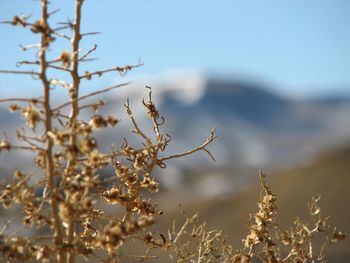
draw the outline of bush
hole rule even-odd
[[[316,198],[309,207],[314,220],[313,228],[297,220],[294,230],[286,231],[277,230],[277,239],[271,234],[278,226],[275,222],[278,201],[265,183],[264,176],[260,174],[262,193],[258,212],[252,216],[252,222],[242,250],[235,250],[226,243],[224,234],[217,230],[207,230],[205,224],[200,222],[197,215],[185,216],[186,222],[178,228],[174,225],[167,235],[149,232],[149,228],[154,222],[154,217],[161,213],[157,206],[144,196],[145,192],[156,193],[160,187],[153,173],[156,168],[164,169],[168,161],[202,151],[213,157],[206,147],[216,138],[215,128],[204,143],[193,149],[174,155],[164,155],[171,140],[170,136],[162,132],[161,127],[164,122],[152,99],[152,89],[148,87],[148,98],[142,102],[153,129],[153,138],[149,137],[136,120],[128,100],[124,105],[129,120],[133,126],[132,133],[136,134],[142,142],[142,147],[131,145],[126,138],[119,148],[114,147],[108,152],[100,152],[95,131],[118,125],[119,121],[114,115],[103,116],[98,110],[107,103],[99,98],[94,103],[84,103],[89,99],[126,85],[122,83],[86,94],[81,94],[80,89],[82,83],[112,72],[117,72],[123,75],[142,64],[113,67],[96,71],[80,73],[80,64],[90,60],[90,56],[96,49],[96,45],[84,53],[80,49],[80,43],[85,37],[94,33],[82,33],[80,29],[83,0],[76,0],[75,19],[55,26],[50,25],[50,18],[56,12],[48,12],[48,0],[42,0],[42,17],[34,22],[27,16],[14,16],[13,20],[2,22],[29,30],[40,38],[40,44],[21,47],[25,51],[31,48],[37,48],[37,57],[31,61],[20,61],[18,65],[36,67],[36,70],[1,70],[0,73],[28,75],[41,82],[42,96],[34,98],[1,99],[1,102],[9,103],[9,110],[21,114],[29,128],[17,131],[18,142],[10,142],[5,135],[0,144],[0,152],[21,150],[36,154],[35,163],[43,172],[39,181],[33,182],[31,172],[15,171],[12,183],[5,186],[1,193],[0,200],[5,209],[17,203],[21,208],[24,225],[43,229],[49,235],[23,236],[4,235],[5,225],[0,236],[0,249],[2,260],[22,262],[41,261],[74,262],[77,257],[92,261],[113,262],[136,260],[142,261],[155,259],[150,250],[157,249],[165,251],[175,262],[249,262],[255,258],[265,262],[302,262],[314,260],[313,237],[316,233],[325,233],[329,242],[335,242],[345,237],[335,229],[331,231],[324,218],[320,217]],[[146,251],[140,255],[126,255],[122,253],[125,242],[130,239],[139,241],[147,246]],[[70,42],[71,50],[62,50],[57,58],[50,58],[49,50],[58,38]],[[53,87],[67,90],[67,101],[56,105],[51,95]],[[111,215],[99,206],[101,202],[123,208],[122,216]],[[98,175],[98,170],[112,166],[115,173],[108,177]],[[94,113],[89,122],[81,119],[81,112],[91,108]],[[54,70],[67,75],[61,79],[50,78]],[[290,248],[283,257],[282,245]],[[318,259],[324,261],[323,246]],[[125,138],[127,134],[121,134],[119,138]]]

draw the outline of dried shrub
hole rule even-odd
[[[137,135],[142,143],[140,147],[129,143],[127,134],[121,135],[124,140],[119,148],[114,147],[108,152],[100,152],[96,135],[97,130],[118,125],[120,119],[112,115],[104,116],[98,112],[107,103],[101,99],[89,104],[84,104],[85,100],[127,85],[123,83],[82,95],[80,91],[81,83],[114,72],[123,75],[142,64],[118,66],[91,72],[86,70],[81,74],[78,66],[91,60],[90,55],[97,49],[96,45],[84,53],[80,50],[80,44],[87,36],[97,34],[93,32],[82,33],[80,29],[83,0],[75,0],[75,18],[52,26],[49,20],[57,11],[48,12],[48,0],[41,0],[42,12],[40,18],[31,22],[31,16],[15,16],[10,20],[2,23],[27,29],[39,37],[39,43],[21,47],[23,51],[34,49],[38,52],[35,60],[18,62],[18,66],[28,66],[36,68],[29,70],[0,70],[4,74],[28,75],[41,82],[42,96],[35,98],[21,98],[1,99],[0,102],[9,103],[9,112],[21,114],[29,128],[16,131],[17,142],[10,142],[5,134],[0,143],[0,152],[22,150],[35,154],[34,162],[42,171],[40,180],[31,180],[34,174],[24,171],[16,171],[12,181],[1,189],[0,201],[5,209],[15,204],[21,207],[24,225],[31,228],[48,229],[49,235],[26,236],[6,235],[5,231],[10,222],[0,231],[0,257],[2,261],[27,262],[35,261],[50,262],[73,262],[80,257],[90,261],[113,262],[136,260],[142,261],[156,259],[149,253],[154,249],[161,249],[167,252],[172,260],[178,262],[250,262],[255,258],[268,262],[307,262],[314,259],[313,236],[318,233],[326,234],[329,242],[336,242],[346,237],[341,232],[328,228],[327,221],[320,216],[316,198],[309,206],[315,220],[312,227],[297,220],[294,228],[287,231],[278,230],[276,239],[270,232],[276,228],[275,217],[277,210],[277,201],[261,175],[262,194],[258,212],[252,216],[252,222],[242,250],[236,251],[229,245],[221,231],[207,229],[205,223],[200,222],[197,214],[190,216],[185,215],[185,223],[179,228],[174,225],[167,235],[153,233],[148,230],[161,210],[143,193],[156,193],[159,189],[159,183],[154,175],[155,168],[165,168],[169,160],[186,156],[202,150],[214,159],[206,147],[216,138],[214,128],[204,143],[193,149],[174,155],[164,155],[172,138],[161,130],[164,120],[152,99],[152,89],[148,87],[148,99],[141,101],[153,129],[153,136],[149,137],[136,120],[128,100],[123,105],[133,128],[132,133]],[[128,256],[122,253],[124,244],[129,240],[140,241],[148,247],[143,254]],[[71,50],[61,50],[56,58],[50,59],[48,50],[59,38],[71,44]],[[51,98],[52,88],[59,88],[67,91],[67,101],[56,105]],[[111,215],[98,206],[98,202],[116,206],[124,211],[121,216]],[[107,178],[99,175],[98,170],[113,166],[114,174]],[[92,109],[94,114],[88,122],[81,119],[81,111]],[[50,76],[54,70],[67,75],[65,79],[56,79]],[[288,253],[284,257],[277,242],[288,248]],[[323,262],[324,256],[322,247],[318,259]]]
[[[167,238],[161,234],[146,233],[145,240],[154,246],[148,249],[160,249],[168,254],[173,262],[225,262],[244,263],[255,262],[274,263],[291,262],[295,263],[304,262],[326,262],[326,249],[327,245],[337,243],[345,239],[346,235],[335,228],[328,223],[329,217],[323,217],[318,203],[320,198],[313,198],[309,204],[309,212],[311,220],[306,221],[297,218],[292,226],[287,230],[281,229],[278,219],[277,214],[278,209],[276,196],[267,184],[263,173],[259,171],[259,177],[261,189],[260,198],[258,204],[259,211],[250,216],[250,221],[249,232],[243,241],[243,249],[236,249],[227,243],[227,236],[221,231],[214,229],[208,229],[205,222],[200,221],[198,213],[191,216],[186,215],[182,210],[185,220],[179,227],[174,223],[168,232]],[[319,246],[315,239],[324,242]]]
[[[326,244],[335,243],[345,238],[344,234],[338,231],[328,223],[329,217],[324,217],[319,206],[320,197],[312,199],[308,206],[311,219],[310,221],[304,221],[297,218],[292,226],[287,230],[282,230],[277,222],[277,198],[266,183],[264,174],[260,171],[259,175],[260,183],[262,189],[258,205],[259,211],[251,216],[251,224],[249,228],[250,232],[244,240],[244,248],[236,255],[236,259],[246,260],[244,262],[251,262],[256,259],[266,262],[326,262],[325,251]],[[317,238],[323,241],[323,245],[319,248],[314,241]]]
[[[124,106],[128,117],[134,128],[131,132],[137,135],[141,141],[141,146],[134,146],[129,143],[125,134],[120,137],[125,139],[119,149],[115,147],[108,152],[100,152],[96,136],[96,130],[117,126],[120,120],[112,115],[104,116],[99,113],[99,109],[107,104],[101,99],[89,104],[83,104],[85,100],[127,85],[127,83],[117,84],[88,94],[80,95],[81,83],[106,74],[116,72],[122,75],[143,64],[129,65],[123,67],[117,66],[92,72],[86,71],[81,75],[79,65],[90,60],[90,55],[97,49],[96,45],[83,54],[80,48],[81,41],[96,32],[81,33],[80,29],[83,0],[75,0],[75,16],[73,21],[60,22],[56,28],[50,24],[50,17],[57,12],[48,12],[48,0],[42,0],[42,17],[32,22],[29,16],[16,16],[10,21],[2,22],[15,26],[20,26],[30,30],[40,38],[40,43],[21,47],[24,52],[32,48],[37,49],[37,58],[32,61],[19,61],[18,66],[35,66],[38,70],[0,70],[1,73],[28,75],[41,82],[43,96],[36,98],[23,98],[1,99],[1,102],[9,103],[9,112],[20,113],[29,128],[17,131],[18,142],[10,142],[5,135],[0,144],[0,151],[24,150],[35,154],[35,163],[43,172],[37,183],[33,183],[33,174],[17,171],[12,182],[4,187],[0,196],[0,201],[5,209],[16,203],[20,205],[23,212],[23,224],[29,227],[50,228],[50,234],[44,238],[38,237],[13,237],[2,235],[0,250],[3,260],[31,261],[35,260],[65,262],[74,262],[76,256],[108,262],[118,262],[121,257],[121,250],[126,240],[134,239],[153,224],[153,217],[161,212],[151,199],[143,197],[145,192],[156,193],[159,189],[159,183],[154,175],[155,168],[165,168],[168,160],[185,156],[202,150],[211,155],[205,147],[216,138],[214,129],[203,144],[191,150],[175,155],[165,155],[166,149],[171,140],[170,136],[162,133],[161,126],[164,122],[153,101],[151,88],[148,86],[148,99],[142,101],[145,108],[145,113],[153,127],[154,138],[150,138],[136,120],[128,100]],[[62,50],[56,58],[50,59],[49,49],[58,38],[68,41],[72,50]],[[67,90],[69,100],[57,105],[53,102],[51,95],[53,87]],[[112,216],[99,208],[98,201],[124,209],[123,216]],[[99,175],[98,171],[109,166],[113,168],[114,174],[107,178]],[[81,119],[81,112],[88,109],[93,110],[94,114],[88,122]],[[67,73],[64,79],[51,78],[52,70]]]

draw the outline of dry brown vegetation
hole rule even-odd
[[[242,249],[236,250],[227,243],[225,235],[221,231],[207,229],[206,224],[201,222],[197,214],[190,216],[185,215],[185,223],[179,226],[174,224],[167,233],[157,233],[150,231],[150,227],[162,212],[150,199],[145,197],[145,192],[156,193],[159,189],[159,184],[154,174],[155,168],[165,169],[168,161],[202,151],[214,159],[206,147],[216,138],[215,129],[211,131],[206,141],[197,147],[174,155],[165,155],[172,138],[161,130],[164,120],[153,102],[151,88],[148,87],[148,99],[141,101],[152,127],[153,138],[138,124],[128,100],[124,105],[128,118],[133,127],[132,131],[142,142],[138,145],[130,145],[127,134],[120,134],[124,141],[119,147],[113,146],[109,152],[100,152],[95,134],[97,130],[117,126],[120,120],[113,115],[103,116],[98,110],[107,103],[98,99],[92,104],[86,100],[126,85],[122,83],[83,95],[80,89],[85,81],[91,81],[106,74],[116,72],[122,75],[142,64],[112,67],[91,72],[86,70],[82,74],[80,67],[83,62],[88,62],[96,46],[84,52],[80,48],[80,41],[96,32],[84,33],[80,30],[83,0],[75,0],[75,18],[52,26],[49,20],[57,11],[49,12],[48,0],[41,0],[42,12],[41,18],[31,21],[32,17],[16,16],[3,23],[29,30],[38,36],[41,43],[22,47],[23,52],[33,48],[37,50],[37,57],[31,61],[20,61],[17,65],[34,67],[29,70],[0,70],[0,73],[28,75],[41,83],[42,96],[35,98],[23,98],[1,99],[0,102],[8,103],[10,112],[19,113],[26,121],[27,127],[17,131],[17,142],[9,141],[5,133],[0,145],[0,152],[22,150],[36,154],[35,163],[41,170],[40,179],[34,182],[32,173],[25,171],[15,171],[12,182],[4,186],[1,192],[0,200],[4,208],[20,207],[23,217],[23,224],[30,228],[44,229],[47,234],[32,236],[6,234],[7,224],[0,232],[0,256],[3,261],[26,262],[36,261],[51,262],[73,262],[78,259],[105,262],[151,261],[158,258],[152,253],[158,249],[169,255],[169,259],[176,262],[251,262],[255,259],[265,262],[300,262],[325,261],[324,246],[314,249],[313,240],[317,234],[325,236],[325,244],[344,239],[345,235],[328,225],[328,218],[321,217],[317,198],[310,203],[311,225],[298,220],[290,230],[280,230],[276,221],[277,199],[265,181],[264,175],[260,173],[261,194],[258,212],[251,216],[252,220]],[[146,245],[145,251],[130,255],[123,253],[124,244],[130,240]],[[58,38],[70,43],[72,49],[59,51],[55,58],[49,50]],[[51,96],[53,88],[66,90],[68,100],[56,106]],[[123,209],[122,215],[109,214],[99,206],[100,202]],[[111,165],[115,173],[108,178],[99,176],[98,171]],[[92,110],[93,114],[88,121],[81,119],[81,111]],[[53,70],[66,74],[66,78],[58,79],[50,77]]]
[[[278,212],[276,216],[276,221],[281,229],[289,229],[293,222],[298,218],[308,221],[311,215],[308,211],[307,200],[312,200],[312,195],[322,195],[319,205],[322,209],[322,214],[330,217],[327,222],[335,225],[346,233],[349,233],[350,209],[348,205],[348,200],[350,200],[350,192],[348,191],[350,162],[350,146],[343,147],[330,150],[318,157],[314,162],[304,166],[286,170],[272,171],[268,179],[270,187],[278,198]],[[227,196],[209,200],[200,200],[183,206],[187,213],[200,213],[202,220],[206,222],[208,228],[217,228],[222,230],[227,236],[227,242],[236,248],[241,246],[242,242],[242,238],[247,232],[246,228],[249,226],[248,215],[254,211],[254,207],[259,196],[259,185],[252,185],[251,188],[245,190],[239,193],[231,194]],[[349,251],[350,241],[347,237],[344,241],[335,244],[333,243],[328,244],[326,248],[327,262],[348,262],[350,255]],[[164,231],[174,218],[181,223],[181,218],[176,211],[165,211],[162,221],[161,229]],[[314,239],[314,246],[317,250],[322,247],[324,240],[320,237]]]

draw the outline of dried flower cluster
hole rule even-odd
[[[24,118],[29,129],[22,128],[16,132],[17,142],[10,142],[5,133],[0,142],[0,152],[19,150],[28,151],[35,154],[34,163],[43,171],[32,180],[33,174],[26,171],[16,171],[12,181],[0,190],[0,202],[4,208],[20,207],[24,226],[37,228],[49,234],[41,236],[20,236],[4,234],[10,223],[0,231],[0,261],[5,262],[75,262],[76,257],[96,262],[112,262],[129,261],[121,251],[127,240],[140,241],[148,247],[143,255],[132,255],[138,262],[156,258],[149,253],[156,248],[166,251],[172,260],[178,262],[251,262],[255,258],[268,262],[308,262],[314,259],[313,236],[318,233],[327,234],[329,243],[341,240],[346,236],[333,228],[331,232],[327,221],[320,216],[316,198],[309,207],[315,221],[312,227],[297,220],[294,228],[288,231],[278,230],[278,240],[271,235],[271,231],[276,228],[275,218],[277,210],[277,200],[261,176],[262,193],[258,212],[254,214],[250,232],[244,241],[244,250],[234,251],[220,231],[207,229],[205,224],[199,221],[198,215],[187,216],[184,224],[178,230],[175,224],[167,235],[151,233],[149,228],[161,211],[145,193],[156,193],[159,189],[159,183],[153,172],[158,168],[166,168],[166,161],[203,151],[214,159],[206,147],[216,138],[214,128],[204,143],[193,149],[174,155],[164,155],[172,138],[160,130],[164,121],[152,99],[152,90],[148,87],[148,99],[142,101],[147,116],[153,128],[153,136],[149,137],[136,120],[128,100],[124,105],[127,116],[133,127],[132,133],[136,134],[141,142],[140,146],[131,145],[126,137],[118,149],[114,146],[110,152],[101,152],[96,138],[96,130],[117,126],[120,119],[112,115],[102,116],[98,110],[107,103],[101,99],[91,104],[81,104],[85,100],[124,86],[129,83],[118,84],[84,95],[79,94],[81,83],[111,72],[123,75],[142,64],[113,67],[92,72],[86,70],[80,73],[79,67],[82,62],[92,60],[88,57],[97,49],[96,45],[83,54],[79,44],[87,36],[96,34],[96,32],[82,33],[80,29],[83,0],[75,0],[75,19],[59,23],[56,28],[49,24],[51,16],[58,11],[48,12],[48,0],[41,0],[42,12],[41,18],[31,22],[29,16],[14,16],[12,20],[3,23],[27,29],[39,37],[39,44],[22,46],[22,50],[37,49],[35,61],[19,61],[17,66],[31,66],[35,68],[30,70],[0,70],[0,73],[28,75],[39,81],[42,87],[42,96],[37,98],[22,98],[0,99],[0,102],[9,103],[9,112],[18,113]],[[57,39],[66,40],[71,46],[71,50],[62,50],[51,59],[49,49]],[[67,91],[67,101],[57,105],[51,99],[52,88],[59,88]],[[115,207],[123,215],[109,214],[101,208],[101,203]],[[110,166],[115,171],[108,177],[100,177],[99,170]],[[93,113],[89,121],[81,120],[80,111],[91,109]],[[67,74],[65,79],[54,79],[51,75],[52,70]],[[283,257],[278,241],[290,250]],[[319,255],[320,261],[324,261],[323,247]]]
[[[309,205],[309,211],[311,218],[311,222],[305,222],[299,219],[296,219],[293,226],[288,230],[282,230],[276,222],[277,208],[277,198],[271,191],[265,180],[265,175],[260,172],[259,175],[261,187],[262,188],[260,200],[258,204],[259,211],[251,216],[251,224],[249,228],[250,232],[244,240],[244,248],[239,253],[235,255],[234,262],[253,262],[258,259],[263,262],[267,262],[271,263],[278,262],[326,262],[325,249],[327,243],[335,243],[346,238],[344,234],[338,231],[328,223],[328,217],[324,218],[321,214],[321,210],[318,204],[320,198],[313,198]],[[317,236],[324,240],[322,247],[316,249],[314,240]]]
[[[275,263],[290,262],[294,263],[309,262],[326,262],[326,245],[332,243],[337,243],[346,238],[345,234],[339,231],[328,223],[328,217],[324,218],[321,214],[321,210],[318,204],[320,198],[313,198],[309,205],[309,213],[311,217],[311,221],[309,222],[296,219],[293,226],[288,230],[281,229],[277,221],[277,198],[272,192],[265,180],[265,176],[260,171],[259,175],[261,190],[260,200],[258,204],[259,211],[250,216],[251,224],[249,227],[249,232],[243,242],[243,248],[238,250],[233,248],[226,240],[226,236],[219,230],[211,230],[207,228],[205,223],[200,221],[197,213],[192,216],[188,216],[182,211],[185,218],[184,223],[178,228],[174,222],[173,226],[169,229],[167,238],[161,234],[147,233],[144,238],[146,242],[152,245],[145,253],[144,258],[146,258],[152,249],[160,249],[169,255],[173,262],[183,263],[184,262],[220,262],[247,263],[254,262]],[[323,245],[319,246],[315,239],[323,241]]]

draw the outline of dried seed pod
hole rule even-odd
[[[68,132],[64,131],[61,131],[57,129],[50,131],[47,134],[52,140],[53,138],[54,144],[58,145],[62,145],[69,140],[70,137]]]
[[[121,201],[122,194],[120,192],[118,188],[114,187],[111,188],[111,189],[102,193],[102,198],[109,204],[124,204]]]
[[[97,115],[94,115],[91,119],[89,123],[93,128],[98,129],[102,128],[107,127],[108,124],[106,120],[100,115],[96,114]]]
[[[157,182],[153,179],[151,180],[150,181],[147,188],[149,192],[154,193],[158,192],[159,190],[159,183]]]
[[[37,125],[37,124],[40,120],[41,119],[39,111],[33,106],[31,105],[27,107],[22,109],[22,115],[27,121],[28,126],[33,129],[35,129]]]
[[[78,147],[80,151],[81,152],[86,154],[96,149],[97,145],[97,140],[94,138],[87,137],[80,141]]]
[[[84,75],[87,80],[91,80],[92,78],[92,74],[88,71],[86,71],[85,70]]]
[[[40,20],[35,21],[32,26],[31,29],[32,32],[35,33],[43,33],[46,29],[46,27],[44,22],[41,18]]]
[[[57,58],[58,61],[61,61],[63,69],[64,68],[69,68],[69,67],[71,64],[71,53],[68,51],[63,51]]]
[[[88,124],[84,123],[80,123],[77,128],[77,133],[83,136],[89,136],[92,132],[92,127]]]
[[[112,115],[108,115],[110,116],[107,116],[106,120],[109,125],[113,127],[114,127],[118,124],[119,120],[113,116]]]
[[[27,23],[27,19],[26,17],[22,15],[23,16],[14,16],[11,22],[11,25],[17,26],[19,25],[25,27],[26,27]]]

